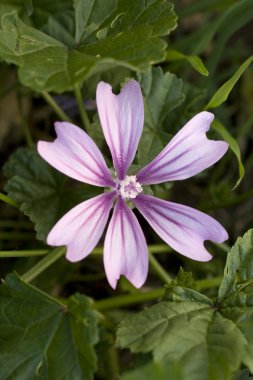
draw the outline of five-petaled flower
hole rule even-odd
[[[60,219],[48,234],[47,243],[53,246],[67,245],[67,259],[73,262],[83,259],[94,249],[102,235],[109,217],[110,209],[115,206],[106,234],[104,246],[104,263],[106,275],[111,286],[115,288],[120,275],[125,275],[135,287],[141,287],[146,280],[148,269],[148,252],[145,238],[136,216],[128,205],[130,200],[161,238],[176,251],[194,260],[207,261],[212,257],[204,247],[204,240],[210,240],[220,243],[227,239],[227,233],[219,223],[208,215],[186,206],[166,201],[144,194],[143,186],[189,178],[217,162],[225,153],[228,147],[227,142],[207,140],[206,134],[214,117],[210,112],[202,112],[193,117],[175,136],[153,161],[133,175],[126,175],[134,159],[142,131],[144,119],[143,101],[139,83],[131,79],[124,87],[119,95],[113,94],[111,86],[103,82],[97,85],[97,107],[104,135],[112,155],[115,177],[110,172],[100,151],[94,142],[83,130],[72,124],[65,122],[55,122],[55,128],[57,136],[54,142],[38,142],[38,153],[51,165],[63,173],[79,181],[97,186],[111,189],[76,206]]]

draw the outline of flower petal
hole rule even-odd
[[[213,218],[201,212],[187,206],[182,205],[162,200],[152,196],[144,195],[138,195],[134,201],[134,204],[156,232],[163,240],[175,250],[185,256],[198,261],[209,261],[212,257],[204,247],[204,241],[209,240],[220,243],[228,239],[228,235],[224,228]]]
[[[191,177],[209,167],[215,163],[224,155],[228,148],[228,144],[223,141],[214,141],[207,139],[206,134],[214,117],[213,113],[207,112],[201,112],[192,118],[175,136],[170,142],[152,162],[138,172],[137,177],[139,182],[143,184],[152,184],[185,179]]]
[[[72,209],[59,220],[50,232],[47,238],[47,244],[54,246],[58,246],[67,245],[67,259],[73,262],[78,261],[86,257],[94,248],[97,244],[103,232],[109,216],[110,209],[112,208],[115,192],[107,192],[83,202]]]
[[[96,96],[98,111],[105,138],[110,149],[112,156],[115,170],[119,179],[123,180],[134,158],[142,131],[143,127],[144,115],[143,101],[140,86],[135,80],[130,80],[124,87],[119,95],[112,94],[112,88],[109,84],[102,82],[98,83]]]
[[[146,241],[138,221],[136,217],[121,198],[119,198],[116,203],[113,215],[109,225],[104,244],[104,264],[107,277],[110,284],[115,290],[117,282],[121,274],[126,276],[133,285],[138,288],[142,286],[146,279],[148,270],[148,254]]]
[[[48,163],[61,172],[73,178],[83,182],[97,186],[114,186],[114,182],[111,174],[100,151],[92,139],[80,128],[68,122],[55,122],[55,129],[57,136],[54,142],[49,142],[39,141],[38,146],[38,152]]]

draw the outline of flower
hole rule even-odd
[[[148,269],[148,250],[144,235],[137,219],[128,204],[130,200],[160,237],[176,251],[194,260],[207,261],[212,257],[204,247],[204,240],[210,240],[220,243],[228,238],[227,232],[218,222],[211,217],[190,207],[166,201],[144,194],[143,186],[165,182],[186,179],[200,172],[217,162],[227,151],[228,146],[226,142],[208,140],[206,135],[214,116],[208,112],[202,112],[193,117],[175,136],[154,160],[134,175],[127,175],[127,171],[133,161],[142,132],[144,119],[143,101],[140,86],[135,80],[130,80],[124,87],[119,95],[113,94],[111,86],[103,81],[98,84],[96,97],[98,111],[104,135],[111,152],[115,171],[115,178],[110,172],[100,151],[94,142],[83,130],[68,122],[55,122],[57,138],[52,142],[39,141],[38,152],[52,166],[68,176],[85,183],[111,189],[102,194],[83,202],[72,209],[57,222],[47,237],[48,244],[54,246],[67,245],[67,259],[73,262],[78,261],[86,257],[98,243],[108,221],[110,211],[114,204],[114,210],[107,231],[104,244],[104,263],[106,275],[111,286],[115,289],[120,275],[125,275],[132,284],[139,289],[146,280]]]

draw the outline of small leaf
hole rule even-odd
[[[98,332],[96,314],[92,308],[90,300],[82,295],[75,295],[70,298],[67,306],[63,306],[51,297],[32,286],[27,284],[16,275],[9,275],[0,287],[0,360],[1,364],[0,371],[0,378],[4,380],[11,379],[15,380],[38,379],[52,380],[59,379],[66,380],[70,379],[83,380],[91,380],[96,366],[96,357],[94,346],[98,340]]]
[[[187,60],[190,65],[199,73],[202,75],[207,76],[209,75],[209,73],[203,62],[200,57],[199,57],[195,55],[186,55],[176,50],[168,50],[166,56],[166,60],[171,62],[181,60]]]
[[[233,137],[218,119],[215,119],[212,124],[212,129],[213,129],[228,143],[230,148],[236,156],[238,164],[238,171],[239,177],[235,185],[232,190],[234,190],[240,183],[244,176],[245,171],[241,159],[241,155],[240,148],[237,142]]]
[[[174,286],[181,286],[190,288],[194,289],[195,287],[195,282],[194,280],[191,272],[186,272],[181,266],[180,268],[177,277],[171,281],[171,285]],[[168,285],[164,286],[167,287]]]
[[[253,279],[253,231],[251,228],[243,237],[239,237],[229,253],[227,257],[227,261],[226,266],[224,270],[224,277],[219,290],[219,294],[218,298],[219,300],[227,298],[237,290],[237,285],[243,283],[247,282],[249,280]],[[252,301],[253,304],[253,298]]]
[[[66,177],[47,164],[38,154],[35,149],[21,148],[13,154],[5,165],[5,174],[9,179],[5,187],[5,189],[11,198],[16,201],[20,208],[35,224],[35,228],[37,232],[37,238],[41,240],[45,240],[46,236],[54,224],[68,211],[74,206],[84,200],[90,198],[98,193],[98,188],[85,185],[80,189],[74,188],[68,188],[66,185]]]
[[[229,95],[233,88],[240,78],[241,76],[253,61],[253,56],[250,56],[237,70],[233,76],[218,89],[209,102],[205,108],[208,109],[216,108],[226,101]]]

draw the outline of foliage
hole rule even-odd
[[[228,255],[226,267],[217,300],[213,302],[210,298],[189,288],[177,285],[171,285],[165,294],[164,301],[122,322],[117,333],[118,345],[123,348],[130,348],[132,352],[148,352],[152,351],[155,363],[151,365],[153,371],[161,371],[159,377],[163,378],[162,371],[170,371],[170,365],[164,363],[174,363],[173,369],[178,367],[180,371],[179,379],[187,379],[216,380],[220,379],[229,380],[233,374],[243,363],[253,370],[253,338],[252,331],[253,295],[253,230],[249,230],[243,237],[239,239]],[[140,370],[144,373],[147,369]]]
[[[52,379],[59,378],[66,379],[70,378],[81,379],[91,379],[96,366],[96,357],[94,346],[98,339],[97,318],[90,301],[87,297],[78,294],[70,297],[67,305],[62,304],[35,288],[25,283],[16,275],[12,274],[7,277],[0,288],[0,303],[1,307],[0,320],[1,330],[0,335],[1,347],[0,352],[1,364],[0,375],[2,379],[23,379],[34,378]]]
[[[165,0],[0,0],[0,239],[1,280],[0,291],[0,380],[106,380],[121,378],[125,380],[145,379],[166,380],[244,380],[253,378],[253,190],[252,179],[253,161],[252,140],[253,110],[252,29],[253,15],[252,0],[179,0],[172,3]],[[229,240],[223,244],[205,243],[213,258],[210,262],[198,263],[178,255],[158,238],[138,212],[134,212],[142,227],[149,247],[150,265],[148,278],[142,289],[136,289],[122,276],[115,291],[108,286],[102,263],[103,248],[99,244],[88,258],[75,264],[65,260],[65,247],[53,249],[46,244],[48,233],[57,221],[74,206],[107,190],[72,180],[51,167],[38,155],[36,147],[38,140],[52,141],[55,137],[53,125],[57,119],[72,122],[87,131],[102,151],[108,167],[112,168],[112,160],[102,132],[95,101],[97,84],[101,81],[110,83],[116,95],[129,79],[140,81],[145,111],[144,127],[137,154],[127,175],[133,175],[153,159],[188,120],[205,109],[216,115],[207,137],[227,141],[230,149],[221,162],[185,182],[178,181],[144,187],[145,193],[198,208],[218,219],[228,232]]]

